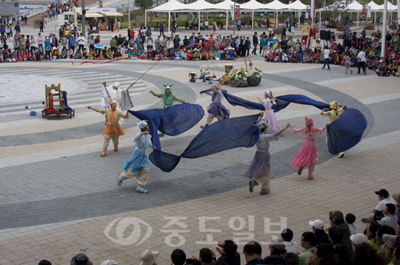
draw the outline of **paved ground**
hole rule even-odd
[[[341,159],[329,154],[323,135],[317,138],[319,161],[315,171],[316,181],[308,181],[306,176],[298,177],[290,166],[291,156],[297,152],[303,140],[288,131],[271,147],[272,165],[272,193],[266,197],[248,193],[247,182],[242,176],[254,156],[255,148],[240,148],[197,159],[184,159],[172,173],[165,173],[150,165],[149,195],[135,193],[135,180],[127,180],[121,188],[116,185],[116,178],[133,149],[132,138],[138,130],[134,118],[125,121],[123,125],[126,135],[122,137],[118,153],[109,152],[106,158],[100,158],[104,117],[86,109],[86,105],[99,106],[101,83],[118,81],[126,86],[141,76],[155,62],[121,61],[109,64],[73,66],[69,61],[8,64],[1,64],[0,115],[0,181],[0,264],[35,264],[44,257],[56,264],[67,264],[76,253],[84,252],[97,264],[106,259],[114,259],[123,264],[135,264],[141,252],[147,248],[161,252],[159,264],[167,264],[171,251],[177,246],[183,248],[189,256],[197,254],[202,246],[215,247],[215,241],[233,238],[242,243],[253,238],[258,241],[268,242],[286,225],[295,231],[295,240],[300,244],[301,232],[309,230],[308,221],[320,218],[328,225],[328,211],[341,209],[344,213],[351,212],[357,216],[357,230],[362,231],[361,217],[367,216],[378,200],[372,191],[386,187],[390,193],[398,192],[397,177],[399,170],[396,166],[400,132],[398,128],[400,119],[397,114],[400,95],[397,77],[381,78],[369,71],[367,76],[345,75],[343,67],[333,66],[331,71],[321,70],[321,65],[309,64],[276,64],[262,62],[261,57],[253,56],[255,67],[263,70],[263,80],[260,86],[247,88],[224,87],[232,94],[255,101],[269,88],[277,95],[301,94],[326,102],[334,100],[360,110],[366,117],[368,125],[362,141]],[[161,108],[162,102],[149,94],[149,90],[160,92],[165,84],[171,84],[180,97],[191,103],[197,103],[205,108],[210,102],[209,96],[201,96],[198,92],[208,87],[201,83],[195,84],[187,82],[189,71],[198,71],[200,62],[163,61],[159,63],[132,88],[132,99],[136,109]],[[27,115],[26,105],[39,112],[42,108],[44,84],[61,83],[62,88],[69,92],[69,105],[76,109],[76,117],[70,120],[47,120]],[[299,105],[291,105],[276,115],[281,126],[289,122],[300,128],[306,115],[313,115],[319,128],[327,122],[315,108]],[[177,137],[163,137],[162,142],[163,150],[179,155],[200,130],[199,126],[205,122],[205,117],[197,126]],[[253,114],[258,112],[228,105],[234,117]],[[220,67],[216,74],[223,74],[225,62],[203,62]],[[182,217],[178,223],[167,225],[171,217]],[[243,62],[235,61],[235,67],[243,67]],[[281,224],[269,229],[269,222]],[[171,242],[166,230],[173,235]],[[179,230],[180,238],[172,230]]]

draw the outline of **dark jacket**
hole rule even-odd
[[[259,44],[258,37],[254,35],[253,36],[253,43],[254,45],[258,45]]]
[[[229,265],[240,265],[241,262],[240,255],[237,251],[234,255],[223,255],[217,260],[219,261],[223,261],[227,263]]]

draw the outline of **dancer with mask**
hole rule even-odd
[[[256,143],[257,150],[250,166],[244,176],[249,178],[249,190],[252,194],[254,187],[260,185],[261,187],[260,195],[270,194],[270,156],[269,152],[270,142],[278,140],[278,136],[282,134],[286,129],[290,127],[289,123],[283,128],[273,134],[266,134],[268,126],[262,118],[264,113],[261,111],[257,126],[260,131],[258,139]]]
[[[138,125],[141,131],[136,134],[133,140],[136,147],[129,159],[124,162],[124,171],[120,173],[118,177],[117,183],[120,187],[122,185],[123,181],[129,178],[136,177],[138,186],[137,185],[136,191],[145,194],[149,192],[143,187],[148,183],[149,167],[149,160],[145,152],[147,148],[151,148],[156,151],[156,148],[152,144],[150,132],[150,127],[146,121],[139,121]]]
[[[273,105],[276,105],[276,101],[271,91],[267,90],[264,95],[265,99],[263,100],[262,100],[258,97],[259,102],[263,104],[265,108],[265,114],[264,119],[266,124],[270,127],[276,132],[281,130],[281,128],[278,123],[276,117],[272,108]]]
[[[129,114],[127,111],[125,114],[120,110],[117,109],[117,101],[115,101],[110,98],[109,100],[111,108],[108,108],[104,110],[95,108],[88,106],[87,108],[102,114],[106,116],[107,119],[105,128],[103,132],[104,142],[102,150],[101,157],[105,157],[108,146],[111,138],[114,145],[114,152],[118,152],[118,144],[120,136],[125,134],[120,125],[118,121],[122,118],[127,119],[129,118]]]
[[[345,108],[346,108],[346,105],[342,106],[344,107],[339,107],[338,103],[337,101],[333,101],[329,103],[330,109],[330,110],[327,108],[323,109],[320,114],[325,117],[328,117],[330,121],[329,123],[331,123],[338,119],[343,113]],[[338,155],[339,158],[343,158],[344,156],[344,152],[340,152]]]
[[[309,116],[305,118],[305,127],[296,130],[294,125],[291,126],[295,135],[304,135],[305,139],[297,154],[293,155],[292,159],[291,164],[293,168],[298,170],[298,175],[301,175],[304,167],[308,167],[308,179],[311,180],[315,178],[313,174],[316,164],[318,160],[318,152],[317,147],[315,141],[315,137],[323,132],[326,128],[328,124],[326,124],[322,129],[318,128],[313,125],[314,118]]]

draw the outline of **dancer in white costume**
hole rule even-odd
[[[265,109],[265,114],[264,119],[266,123],[270,127],[276,132],[281,130],[281,128],[278,123],[276,117],[272,108],[273,105],[276,105],[276,102],[274,97],[273,96],[271,91],[269,90],[267,90],[264,95],[265,96],[265,100],[263,102],[258,96],[258,100],[264,105]]]

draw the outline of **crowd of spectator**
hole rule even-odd
[[[198,60],[235,60],[239,57],[245,57],[252,54],[257,56],[257,49],[266,62],[283,63],[325,63],[330,71],[330,64],[345,66],[345,73],[353,74],[353,68],[358,68],[358,74],[367,74],[367,70],[375,71],[380,76],[400,75],[400,26],[395,30],[389,31],[386,36],[386,47],[385,54],[381,54],[381,34],[379,30],[374,37],[367,37],[365,28],[358,34],[347,27],[343,33],[343,40],[339,41],[333,36],[329,39],[322,40],[318,39],[311,46],[304,38],[294,40],[294,30],[289,31],[287,36],[284,30],[281,36],[276,36],[271,27],[259,36],[256,31],[252,38],[244,36],[213,36],[192,33],[192,36],[182,38],[172,29],[165,35],[163,22],[155,27],[160,30],[160,35],[153,39],[150,24],[148,28],[141,28],[136,32],[129,27],[126,37],[120,34],[115,36],[110,40],[109,45],[101,48],[95,46],[100,43],[100,36],[90,36],[89,30],[86,39],[82,34],[78,34],[77,29],[73,24],[60,26],[58,39],[54,33],[44,38],[39,33],[37,37],[21,35],[18,21],[14,28],[17,33],[13,34],[9,27],[4,30],[0,29],[2,36],[0,40],[0,62],[33,60],[34,61],[72,58],[76,59],[107,60],[119,58],[124,59],[137,59]],[[11,52],[11,42],[14,46]]]
[[[240,250],[247,265],[304,265],[308,264],[313,265],[400,265],[400,194],[393,194],[391,198],[386,188],[375,192],[378,197],[378,203],[368,218],[361,218],[367,225],[363,233],[357,233],[355,225],[356,216],[350,213],[345,215],[340,211],[330,211],[328,215],[330,226],[326,228],[322,220],[309,221],[310,230],[296,236],[290,228],[284,228],[279,239],[273,239],[268,245],[269,255],[262,257],[263,248],[257,241],[250,241]],[[241,258],[237,244],[230,239],[223,241],[219,241],[215,248],[201,248],[197,256],[188,257],[183,249],[176,249],[172,251],[170,265],[241,265]],[[160,252],[147,249],[140,256],[140,265],[155,265]],[[71,265],[80,264],[89,265],[93,264],[85,254],[78,254],[72,258]],[[106,260],[101,265],[119,264],[115,261]],[[52,265],[48,260],[42,260],[38,265]],[[296,238],[300,241],[301,251],[295,240]]]

